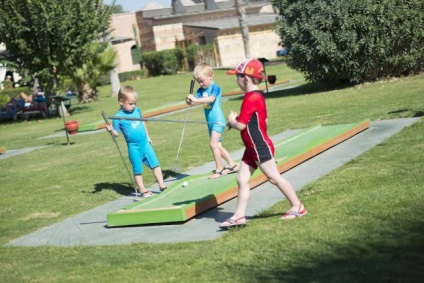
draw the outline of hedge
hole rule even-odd
[[[142,58],[143,63],[148,72],[148,76],[152,76],[167,75],[175,74],[182,69],[182,65],[183,53],[181,49],[177,48],[176,49],[172,49],[160,51],[156,51],[143,53]]]
[[[311,81],[335,81],[345,83],[359,83],[367,81],[373,81],[389,77],[396,77],[424,72],[424,1],[420,0],[354,0],[350,1],[340,0],[322,0],[318,1],[304,0],[274,0],[273,4],[279,8],[280,17],[277,22],[282,43],[288,50],[291,55],[287,61],[289,66],[304,73],[306,78]]]

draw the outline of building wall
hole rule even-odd
[[[156,51],[175,48],[175,38],[167,37],[163,36],[159,45],[155,39],[156,33],[154,29],[158,27],[178,24],[187,24],[207,19],[211,19],[225,17],[237,16],[237,12],[232,5],[230,8],[207,11],[203,10],[203,5],[198,5],[190,6],[191,9],[195,6],[200,13],[172,14],[172,11],[168,9],[138,11],[135,15],[137,20],[137,24],[140,31],[139,35],[140,45],[143,51]],[[258,13],[262,6],[254,6],[252,7],[245,7],[247,14]],[[228,1],[228,3],[232,3],[232,1]]]
[[[112,33],[112,37],[117,38],[134,38],[133,24],[135,27],[138,34],[137,23],[135,13],[123,13],[121,14],[115,14],[111,17],[111,21],[110,25],[113,29]],[[116,68],[117,73],[127,72],[131,71],[140,70],[140,65],[137,63],[133,64],[131,52],[131,47],[135,46],[136,44],[135,40],[131,40],[129,41],[120,42],[116,42],[111,46],[118,52],[118,64]]]
[[[243,41],[240,33],[228,33],[217,37],[216,44],[219,55],[219,67],[234,67],[241,61],[245,59]],[[276,51],[282,48],[277,44],[280,40],[279,36],[273,31],[268,29],[268,30],[249,31],[249,43],[251,56],[255,58],[264,58],[271,59],[276,58]]]
[[[134,37],[132,25],[136,23],[140,46],[142,52],[157,51],[175,48],[176,40],[182,40],[187,39],[198,43],[199,38],[190,38],[194,35],[202,34],[205,38],[207,44],[214,42],[218,55],[216,66],[223,67],[232,67],[244,59],[244,48],[239,28],[222,30],[194,27],[190,27],[190,22],[195,22],[210,19],[224,17],[236,16],[236,11],[231,3],[231,6],[221,9],[206,11],[198,5],[190,6],[190,9],[198,9],[202,13],[172,14],[172,10],[168,9],[150,10],[142,10],[135,13],[113,14],[111,25],[115,30],[112,34],[121,36]],[[281,48],[277,43],[281,41],[279,37],[273,30],[273,25],[269,24],[268,25],[249,27],[250,46],[250,50],[252,57],[272,59],[277,57],[275,52]],[[131,47],[135,45],[135,40],[117,44],[113,47],[118,51],[119,63],[117,70],[118,73],[136,70],[140,69],[140,65],[132,63],[131,51]],[[258,14],[263,5],[246,7],[246,14]],[[261,0],[257,2],[264,2]],[[189,25],[184,27],[185,24]]]
[[[182,23],[177,23],[173,24],[163,25],[153,27],[154,40],[156,48],[156,51],[158,51],[175,48],[175,43],[177,39],[179,41],[184,39],[183,27]]]

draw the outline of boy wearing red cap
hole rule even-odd
[[[239,64],[235,69],[227,72],[228,74],[237,76],[237,83],[242,91],[245,92],[239,116],[232,110],[228,117],[229,126],[237,130],[241,131],[241,137],[245,146],[245,151],[243,155],[240,169],[237,177],[238,189],[238,198],[236,210],[235,214],[218,226],[223,229],[246,224],[245,213],[250,195],[250,187],[248,182],[254,171],[259,167],[271,183],[276,185],[289,201],[292,206],[280,219],[291,219],[306,215],[307,211],[298,198],[291,184],[285,179],[281,175],[278,171],[274,157],[274,146],[272,141],[267,134],[267,114],[266,105],[263,93],[259,88],[259,84],[262,82],[264,69],[262,63],[256,59],[246,59]]]

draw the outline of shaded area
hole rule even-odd
[[[129,195],[132,193],[134,193],[134,189],[130,183],[98,183],[94,185],[95,190],[90,193],[94,194],[99,193],[104,190],[113,190],[117,193],[124,196]]]
[[[400,110],[396,110],[388,112],[387,114],[396,114],[397,118],[399,115],[400,114],[405,117],[420,117],[424,116],[424,110],[412,109],[398,109]]]
[[[266,99],[279,98],[289,96],[295,96],[312,94],[317,93],[330,91],[339,90],[347,88],[352,87],[352,85],[346,84],[346,85],[326,83],[327,82],[311,82],[304,84],[291,86],[290,84],[294,84],[296,82],[291,82],[282,89],[273,89],[271,87],[269,92],[265,94]],[[243,100],[243,96],[238,96],[236,97],[229,98],[229,100]]]
[[[424,254],[416,251],[424,251],[424,226],[423,221],[417,221],[418,217],[412,218],[405,217],[394,219],[380,219],[381,224],[387,227],[385,233],[372,236],[375,229],[366,225],[362,226],[362,234],[349,238],[348,243],[343,244],[326,241],[322,236],[310,237],[322,247],[313,252],[299,246],[298,252],[306,261],[301,261],[295,266],[286,266],[278,261],[270,262],[267,266],[245,265],[240,268],[248,275],[252,282],[382,282],[422,282],[424,278]],[[411,207],[411,211],[418,211],[420,207]],[[281,262],[283,262],[286,254],[282,253]]]

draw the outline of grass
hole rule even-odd
[[[236,229],[213,241],[165,244],[140,244],[86,247],[9,247],[3,246],[10,241],[132,192],[128,185],[129,180],[113,142],[107,133],[71,136],[72,145],[67,147],[65,137],[37,139],[63,130],[62,119],[31,120],[27,122],[0,122],[0,147],[10,149],[47,145],[42,149],[0,160],[1,199],[0,204],[0,282],[284,282],[420,282],[424,279],[423,256],[424,177],[422,173],[424,142],[424,124],[422,120],[301,190],[299,194],[310,213],[307,217],[289,222],[278,221],[279,217],[289,206],[285,200],[262,212],[243,229]],[[424,112],[424,75],[417,76],[340,89],[322,84],[309,84],[303,81],[301,75],[283,66],[267,66],[267,74],[276,74],[279,80],[287,78],[297,82],[287,85],[294,87],[267,94],[269,131],[271,135],[290,129],[304,128],[318,124],[328,125],[355,122],[368,118],[375,120],[422,116]],[[139,105],[144,112],[168,104],[183,100],[188,90],[191,74],[146,79],[127,83],[139,90],[141,97]],[[206,130],[203,125],[190,124],[187,128],[178,166],[186,170],[212,160]],[[182,125],[150,122],[148,128],[163,169],[167,175],[177,152]],[[113,114],[118,106],[115,98],[109,97],[110,87],[104,87],[99,101],[92,104],[76,105],[71,116],[82,124],[101,120],[101,110]],[[234,77],[226,76],[224,70],[216,70],[215,78],[226,92],[236,88]],[[230,150],[240,149],[241,145],[238,131],[229,131],[224,134],[224,145]],[[241,97],[233,97],[223,103],[224,112],[239,110]],[[199,107],[189,111],[189,119],[203,121],[203,114]],[[184,111],[168,115],[168,119],[184,119]],[[155,183],[152,174],[147,172],[144,179],[149,186]],[[125,145],[121,137],[118,141],[125,152]]]

